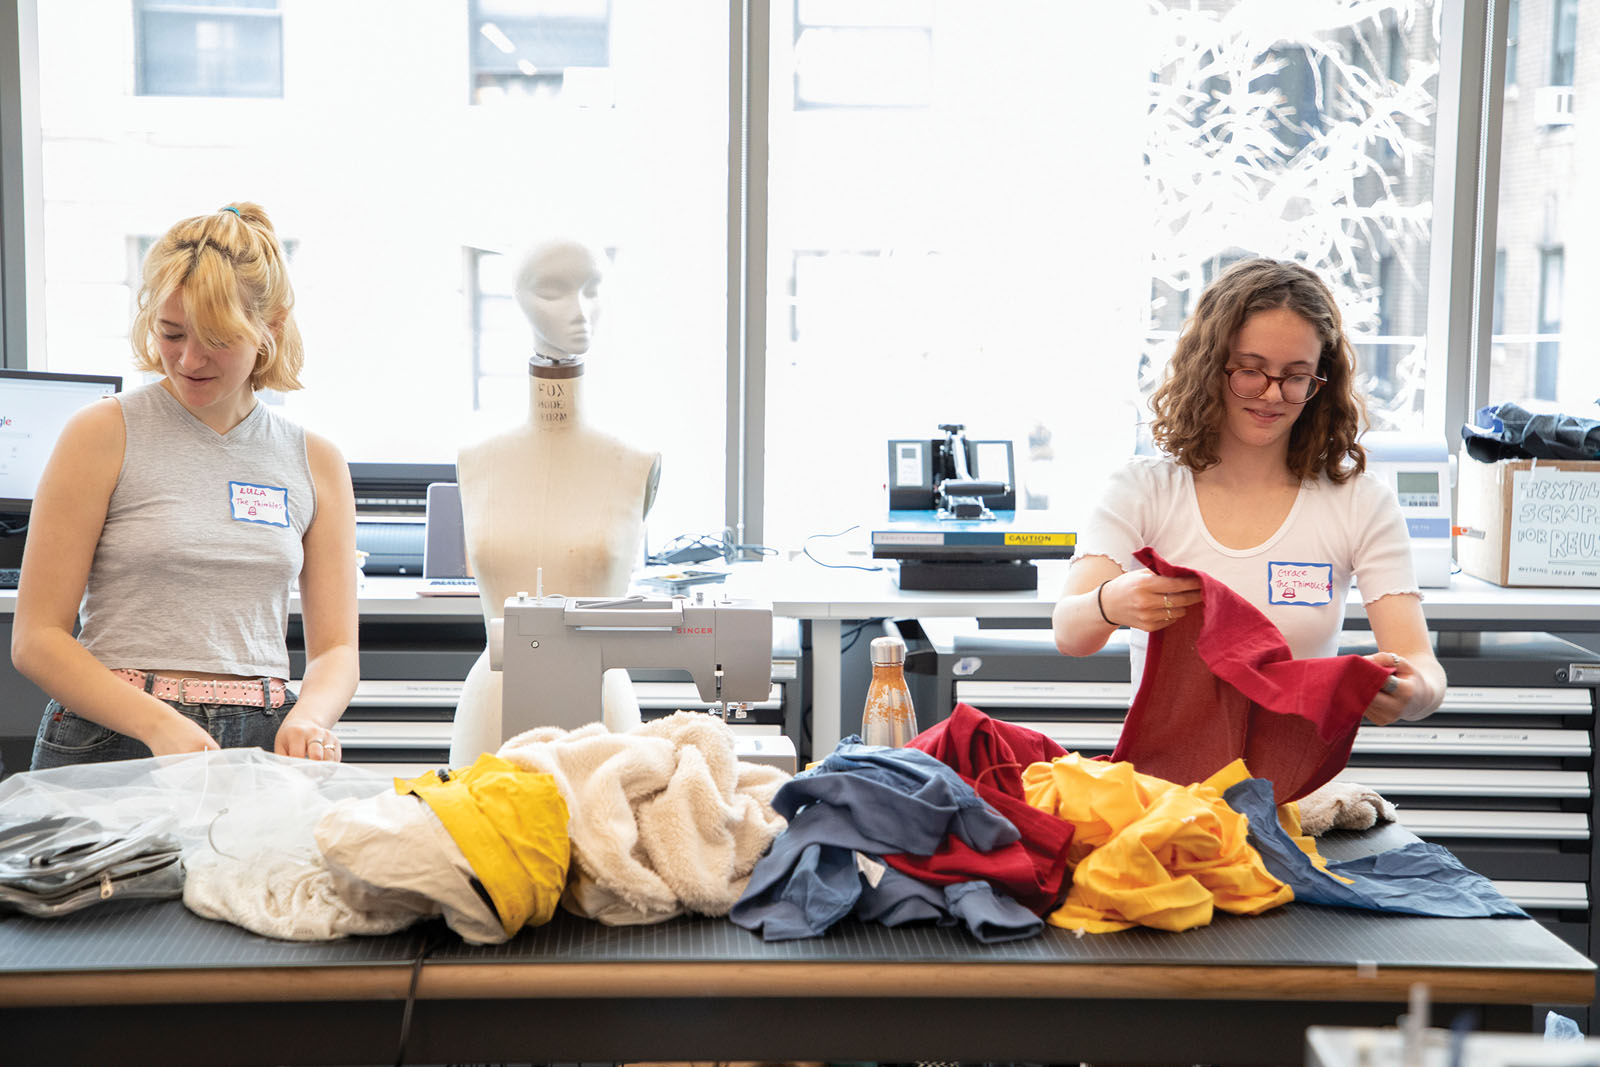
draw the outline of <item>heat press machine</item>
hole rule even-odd
[[[1367,470],[1383,480],[1396,495],[1410,536],[1416,576],[1421,587],[1428,588],[1448,588],[1453,565],[1451,490],[1454,482],[1451,453],[1443,437],[1374,430],[1360,439],[1368,454]]]
[[[602,676],[611,668],[681,669],[691,676],[700,694],[724,720],[730,707],[764,701],[770,696],[772,664],[772,608],[767,602],[709,596],[702,590],[692,597],[571,598],[559,595],[531,596],[523,592],[506,600],[502,619],[491,620],[488,643],[491,669],[502,671],[502,734],[505,739],[537,726],[555,726],[570,730],[602,719]]]
[[[894,439],[888,442],[889,482],[888,523],[871,534],[873,558],[899,560],[898,586],[904,590],[1033,590],[1037,588],[1036,558],[1070,558],[1075,546],[1075,533],[1042,526],[1027,512],[1017,514],[1012,441],[1006,440],[973,440],[966,437],[963,424],[941,424],[942,439]]]

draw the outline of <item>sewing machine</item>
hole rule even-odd
[[[602,674],[610,668],[670,668],[689,672],[702,698],[716,706],[765,701],[770,694],[772,662],[772,613],[770,604],[699,592],[695,596],[602,598],[519,595],[506,599],[503,618],[491,621],[489,636],[490,667],[502,672],[502,734],[505,739],[539,725],[571,729],[602,720]]]

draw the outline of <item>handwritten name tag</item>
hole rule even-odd
[[[1326,605],[1332,602],[1332,583],[1333,569],[1331,564],[1295,562],[1268,562],[1268,599],[1271,604],[1314,606]]]
[[[286,488],[230,481],[229,485],[231,497],[232,517],[235,521],[250,522],[287,528],[290,524]]]

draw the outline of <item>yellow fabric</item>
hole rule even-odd
[[[450,773],[445,781],[433,770],[413,779],[395,781],[396,793],[418,795],[436,814],[473,869],[491,899],[508,937],[526,925],[540,925],[552,919],[566,881],[571,851],[568,830],[568,811],[551,774],[528,772],[495,755],[485,752],[469,767]]]
[[[1292,900],[1292,889],[1271,875],[1246,837],[1249,821],[1226,805],[1220,791],[1249,775],[1239,760],[1203,783],[1183,786],[1135,771],[1131,764],[1089,760],[1070,753],[1049,763],[1036,763],[1024,770],[1023,783],[1027,802],[1075,824],[1071,857],[1076,863],[1071,890],[1063,905],[1046,918],[1052,925],[1091,932],[1112,932],[1138,924],[1176,931],[1208,924],[1215,908],[1238,914],[1256,914]]]
[[[1292,801],[1279,806],[1277,810],[1279,824],[1293,842],[1310,860],[1317,869],[1329,877],[1346,884],[1353,884],[1353,880],[1328,871],[1326,858],[1322,856],[1316,846],[1315,838],[1304,833],[1300,818],[1299,804]]]

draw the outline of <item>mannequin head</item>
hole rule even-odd
[[[598,317],[598,290],[605,262],[604,255],[575,239],[557,238],[536,242],[523,253],[514,278],[516,300],[533,327],[535,353],[555,362],[578,360],[588,352]]]

